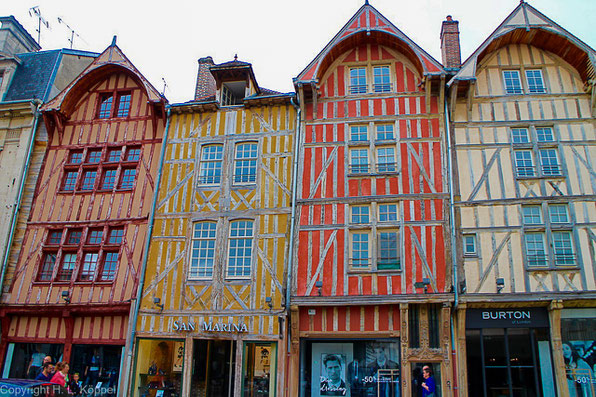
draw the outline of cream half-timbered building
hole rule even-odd
[[[596,55],[593,49],[523,1],[469,58],[450,82],[449,110],[454,166],[459,282],[458,326],[460,385],[470,395],[489,395],[496,390],[508,394],[522,387],[533,395],[574,395],[580,390],[594,389],[593,365],[596,358],[594,340],[596,269],[595,245],[596,241],[596,176],[593,163],[596,158],[594,70]],[[583,371],[583,362],[592,369]]]

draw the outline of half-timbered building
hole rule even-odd
[[[424,364],[432,366],[439,390],[447,396],[453,390],[450,336],[451,276],[448,248],[450,240],[444,121],[444,94],[445,72],[442,66],[366,2],[294,81],[299,98],[301,121],[297,201],[296,249],[293,256],[291,314],[291,373],[288,378],[290,394],[296,396],[355,395],[409,396]]]
[[[265,89],[258,85],[251,64],[237,60],[215,65],[211,57],[200,58],[196,92],[194,101],[171,105],[160,183],[155,205],[155,218],[137,322],[135,362],[129,395],[138,396],[156,395],[215,396],[240,396],[281,395],[286,376],[285,299],[292,198],[291,194],[297,111],[291,102],[295,93],[285,94]]]
[[[595,117],[596,109],[596,54],[594,50],[530,5],[522,2],[467,60],[449,84],[449,112],[455,174],[454,204],[456,209],[458,282],[457,336],[461,395],[515,395],[522,391],[529,396],[594,396],[595,382],[593,372],[596,361],[596,261],[595,252],[596,236],[596,176],[593,165],[596,155]]]
[[[13,377],[35,376],[43,357],[49,355],[55,361],[69,361],[72,372],[79,372],[85,385],[110,387],[113,393],[118,384],[122,353],[127,337],[131,300],[135,297],[153,194],[165,119],[165,100],[127,59],[114,42],[54,98],[41,108],[48,135],[38,167],[29,215],[18,243],[16,261],[7,266],[1,312],[2,330],[2,354],[6,374]]]

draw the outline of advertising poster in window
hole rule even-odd
[[[380,397],[400,397],[400,375],[399,344],[391,342],[359,341],[346,343],[312,343],[311,397],[323,396]]]
[[[563,342],[561,351],[564,361],[568,388],[570,397],[596,397],[596,380],[595,376],[596,368],[596,318],[579,318],[569,318],[561,320]],[[584,311],[580,311],[581,314],[586,314]]]

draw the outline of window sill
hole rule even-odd
[[[522,176],[516,175],[515,178],[519,180],[539,180],[560,179],[565,179],[566,177],[567,176],[560,174],[562,175],[534,176]]]
[[[232,185],[231,188],[234,189],[238,190],[239,189],[256,189],[257,185],[255,181],[254,183],[241,184],[237,184],[237,183]]]
[[[366,177],[370,178],[373,177],[380,177],[395,176],[399,175],[399,171],[395,170],[397,171],[378,172],[372,173],[371,172],[367,173],[348,173],[347,177],[351,178]]]
[[[463,255],[464,259],[478,259],[479,257],[479,255],[477,253],[473,254],[466,254],[464,253]]]
[[[66,286],[70,285],[74,283],[75,286],[79,286],[100,285],[109,285],[113,284],[115,280],[105,281],[83,281],[78,280],[74,281],[32,281],[32,285],[36,286],[37,285],[45,285],[43,286],[51,285],[55,285]]]
[[[130,192],[134,189],[132,188],[128,188],[124,189],[122,188],[118,188],[120,189],[112,190],[105,190],[101,189],[93,190],[71,190],[67,191],[61,190],[56,193],[61,194],[83,194],[81,195],[96,193],[104,194],[109,193],[121,193]]]
[[[356,147],[361,146],[367,147],[370,145],[370,141],[368,139],[366,140],[350,140],[347,142],[348,146],[352,146]]]

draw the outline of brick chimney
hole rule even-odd
[[[442,22],[441,34],[440,34],[442,58],[443,66],[447,69],[459,69],[461,65],[461,57],[459,35],[458,21],[453,20],[451,15],[448,15],[445,21]]]
[[[195,100],[202,100],[215,95],[216,91],[216,84],[212,74],[211,75],[210,69],[214,64],[212,57],[208,56],[198,60],[199,66],[198,70],[197,83],[195,93]]]

